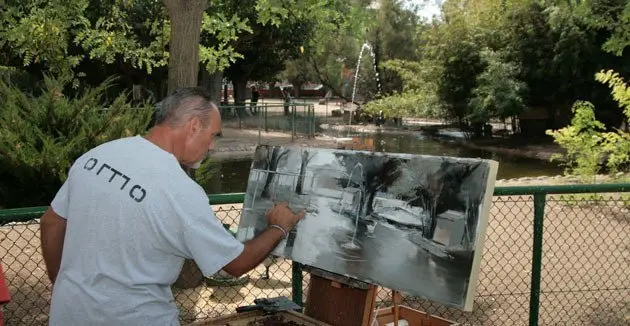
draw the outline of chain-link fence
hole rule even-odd
[[[528,187],[497,188],[490,216],[473,312],[468,313],[413,297],[406,296],[403,304],[467,325],[630,325],[630,317],[630,200],[629,185],[590,185],[584,186]],[[50,293],[50,287],[41,255],[38,224],[36,218],[44,212],[42,208],[0,211],[0,255],[13,299],[4,309],[7,325],[46,325]],[[237,306],[252,304],[255,298],[284,295],[299,303],[304,302],[309,279],[296,264],[284,259],[268,259],[242,279],[226,279],[218,275],[192,289],[173,289],[184,323],[234,312]],[[210,196],[218,218],[234,232],[240,219],[242,193]],[[390,305],[390,290],[380,289],[377,301],[379,307]],[[268,267],[268,279],[265,272]]]

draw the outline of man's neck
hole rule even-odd
[[[170,153],[176,157],[179,161],[179,156],[177,152],[177,147],[175,144],[177,138],[173,129],[169,128],[165,126],[155,126],[148,131],[144,138],[151,142],[165,151]]]

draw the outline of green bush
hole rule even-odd
[[[133,107],[127,101],[127,94],[122,94],[108,103],[103,100],[106,90],[112,86],[114,80],[110,78],[97,87],[86,90],[77,95],[71,96],[63,94],[70,82],[66,79],[54,79],[46,77],[42,89],[31,92],[22,91],[12,84],[0,80],[0,160],[0,205],[6,208],[44,205],[48,205],[67,176],[67,172],[73,162],[86,151],[98,145],[111,140],[143,133],[147,128],[151,115],[151,110],[143,107]]]
[[[590,102],[578,101],[573,106],[572,111],[574,114],[570,125],[562,129],[551,131],[547,131],[547,134],[553,137],[556,143],[567,151],[563,154],[554,154],[551,159],[554,161],[560,161],[565,167],[565,174],[578,176],[583,178],[583,181],[588,181],[594,177],[600,170],[605,155],[604,148],[600,145],[603,139],[602,134],[605,125],[595,119],[594,107]]]
[[[582,177],[584,181],[588,182],[605,167],[611,173],[625,170],[630,162],[630,132],[618,129],[607,131],[606,126],[595,118],[595,108],[593,104],[583,101],[577,101],[572,108],[574,115],[569,126],[556,130],[548,130],[547,134],[553,137],[555,142],[566,150],[566,154],[557,154],[552,157],[553,160],[560,160],[566,167],[565,174],[578,176]],[[609,86],[613,97],[623,111],[626,121],[630,121],[630,88],[620,76],[612,70],[596,73],[596,80]]]

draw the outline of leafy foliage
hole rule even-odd
[[[167,66],[169,56],[168,47],[170,40],[170,22],[162,1],[138,0],[110,0],[104,1],[84,0],[58,1],[29,0],[20,2],[8,1],[8,5],[0,9],[0,46],[13,56],[21,58],[24,66],[43,63],[42,70],[56,76],[74,74],[80,77],[85,75],[78,72],[78,65],[88,60],[106,64],[124,63],[135,69],[151,74],[154,69]],[[226,68],[242,55],[236,52],[232,44],[244,32],[253,32],[247,20],[235,15],[229,16],[208,9],[204,15],[202,27],[202,41],[200,45],[200,61],[212,72]]]
[[[303,44],[303,51],[289,67],[288,71],[284,72],[283,76],[290,80],[302,79],[306,76],[312,76],[312,79],[320,82],[338,96],[350,97],[346,83],[348,81],[345,74],[350,67],[355,68],[359,51],[365,39],[365,31],[373,22],[373,15],[364,9],[370,2],[365,0],[333,0],[314,19],[315,25],[310,36]],[[307,72],[302,73],[290,69],[296,65]]]
[[[215,13],[212,17],[206,12],[203,17],[202,30],[200,50],[200,61],[204,64],[207,71],[212,73],[226,69],[238,59],[242,59],[243,55],[237,52],[232,43],[238,40],[243,32],[253,33],[252,27],[248,25],[249,19],[242,19],[236,14],[232,15],[229,19],[222,13]]]
[[[599,82],[608,86],[611,90],[612,98],[621,109],[621,120],[626,123],[626,129],[611,128],[595,118],[594,106],[587,102],[576,102],[573,119],[570,125],[558,130],[548,130],[547,134],[551,135],[557,143],[567,150],[566,155],[557,155],[553,158],[563,160],[568,167],[565,173],[586,176],[592,176],[605,167],[610,173],[626,169],[630,161],[630,136],[627,125],[630,120],[630,88],[618,72],[609,69],[601,70],[595,74],[595,79]],[[624,48],[630,45],[630,31],[628,23],[630,19],[630,3],[622,0],[592,0],[586,2],[580,9],[583,19],[591,28],[609,33],[606,40],[601,45],[602,49],[622,58]]]
[[[7,49],[13,54],[20,57],[23,65],[38,64],[52,73],[60,75],[69,73],[80,63],[80,56],[68,54],[68,49],[73,40],[72,31],[86,26],[87,22],[82,13],[88,6],[88,1],[73,1],[69,2],[56,0],[50,1],[33,0],[29,1],[7,1],[6,6],[0,6],[0,48]]]
[[[90,59],[97,59],[109,64],[113,63],[119,59],[130,64],[134,68],[143,69],[150,73],[156,67],[161,67],[166,65],[168,61],[168,53],[164,48],[168,44],[170,31],[169,24],[165,19],[161,2],[149,1],[139,1],[112,0],[90,4],[90,10],[78,13],[79,17],[83,16],[84,26],[76,32],[74,42],[88,52]]]
[[[65,180],[67,171],[75,160],[86,151],[100,144],[117,138],[131,136],[144,132],[149,122],[151,111],[132,107],[126,100],[125,94],[120,95],[108,104],[104,104],[103,95],[115,80],[109,79],[98,87],[88,89],[76,96],[66,96],[63,91],[68,87],[69,79],[54,79],[46,76],[42,89],[35,95],[29,92],[25,92],[0,80],[0,124],[4,127],[0,131],[0,191],[4,191],[0,197],[4,200],[0,205],[17,207],[24,206],[44,205],[49,203],[61,184]]]
[[[443,118],[445,114],[441,106],[437,91],[438,84],[430,80],[427,75],[431,73],[427,68],[420,63],[402,60],[391,60],[384,63],[383,67],[387,70],[394,72],[401,78],[403,86],[403,91],[399,93],[394,93],[388,96],[367,103],[365,107],[366,112],[376,115],[381,111],[386,118],[408,116],[438,118]]]
[[[558,144],[566,150],[566,155],[554,155],[553,159],[561,160],[567,168],[565,174],[581,176],[586,178],[594,176],[605,166],[611,172],[621,171],[630,161],[630,133],[619,129],[612,131],[606,131],[605,125],[595,118],[594,106],[588,102],[577,101],[573,108],[574,116],[569,126],[554,131],[548,130],[547,134],[551,135]],[[630,88],[617,73],[610,70],[596,73],[596,79],[600,82],[607,84],[612,90],[613,97],[622,109],[626,118],[630,120]]]
[[[583,17],[586,17],[590,25],[595,28],[605,30],[609,32],[611,36],[601,45],[605,51],[610,52],[618,56],[622,56],[625,48],[630,45],[630,2],[623,0],[588,0],[584,9]]]
[[[416,28],[417,56],[405,60],[418,65],[413,69],[391,69],[392,65],[384,64],[385,72],[398,74],[403,85],[394,96],[385,98],[370,105],[371,111],[386,110],[396,107],[402,108],[397,114],[412,116],[421,114],[428,117],[435,111],[442,112],[441,116],[458,121],[463,128],[489,121],[518,115],[529,107],[544,109],[549,113],[549,127],[560,128],[568,124],[571,116],[570,105],[578,99],[595,103],[598,108],[595,116],[608,126],[617,126],[624,118],[610,98],[607,89],[592,78],[594,73],[605,68],[613,68],[625,77],[630,71],[627,54],[620,58],[614,56],[621,51],[611,51],[606,44],[614,43],[623,48],[629,25],[624,23],[627,0],[553,1],[519,0],[504,1],[492,0],[459,1],[445,0],[441,14],[441,19],[423,23]],[[400,103],[412,103],[429,99],[436,110],[418,110],[419,104],[409,105],[407,112]],[[520,126],[515,129],[526,132],[527,123]],[[432,86],[427,88],[418,88],[421,83]],[[403,77],[403,74],[415,74],[415,77]]]
[[[492,118],[499,118],[503,119],[520,114],[525,108],[525,103],[524,99],[527,89],[527,85],[523,82],[517,79],[518,71],[516,64],[509,62],[505,62],[495,51],[488,50],[481,52],[486,62],[486,67],[484,71],[477,76],[477,86],[472,92],[472,97],[469,103],[471,111],[467,117],[471,122],[484,123],[488,121]]]
[[[286,61],[297,58],[300,54],[299,48],[304,45],[312,34],[319,12],[324,9],[321,1],[280,1],[248,0],[244,1],[227,1],[212,3],[209,10],[239,17],[248,24],[248,33],[244,33],[230,40],[229,44],[234,50],[236,54],[225,68],[224,75],[235,83],[235,100],[240,101],[244,100],[245,85],[248,80],[267,81],[273,80],[278,73],[283,70]]]
[[[218,166],[219,161],[215,158],[209,157],[202,162],[200,167],[192,172],[192,176],[195,181],[201,185],[206,185],[210,183],[212,179],[220,170],[219,165]]]
[[[556,143],[566,150],[566,155],[554,154],[551,160],[561,161],[565,167],[565,174],[581,176],[587,179],[594,176],[600,169],[600,165],[604,156],[603,147],[600,146],[603,139],[601,135],[604,125],[595,119],[594,106],[588,102],[579,101],[574,104],[572,111],[574,115],[569,126],[554,131],[548,130],[547,134],[553,137]]]

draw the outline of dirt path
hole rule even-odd
[[[541,310],[541,325],[629,325],[630,319],[630,214],[620,200],[601,202],[599,206],[579,207],[570,204],[558,197],[547,202],[546,208],[543,256]],[[413,298],[406,298],[406,304],[440,316],[459,321],[466,325],[526,325],[529,314],[529,292],[531,275],[532,223],[533,206],[528,196],[495,197],[490,217],[473,313],[466,313]],[[0,255],[14,300],[4,308],[8,325],[46,325],[50,294],[39,245],[39,225],[35,223],[0,227]],[[193,290],[174,290],[184,321],[233,312],[237,306],[251,304],[255,298],[283,295],[291,297],[291,266],[289,261],[280,259],[271,266],[271,280],[260,279],[265,267],[260,266],[250,273],[250,283],[232,287],[202,286]],[[224,222],[237,226],[241,205],[215,205],[216,216]],[[382,289],[379,293],[379,307],[389,304],[389,290]]]

